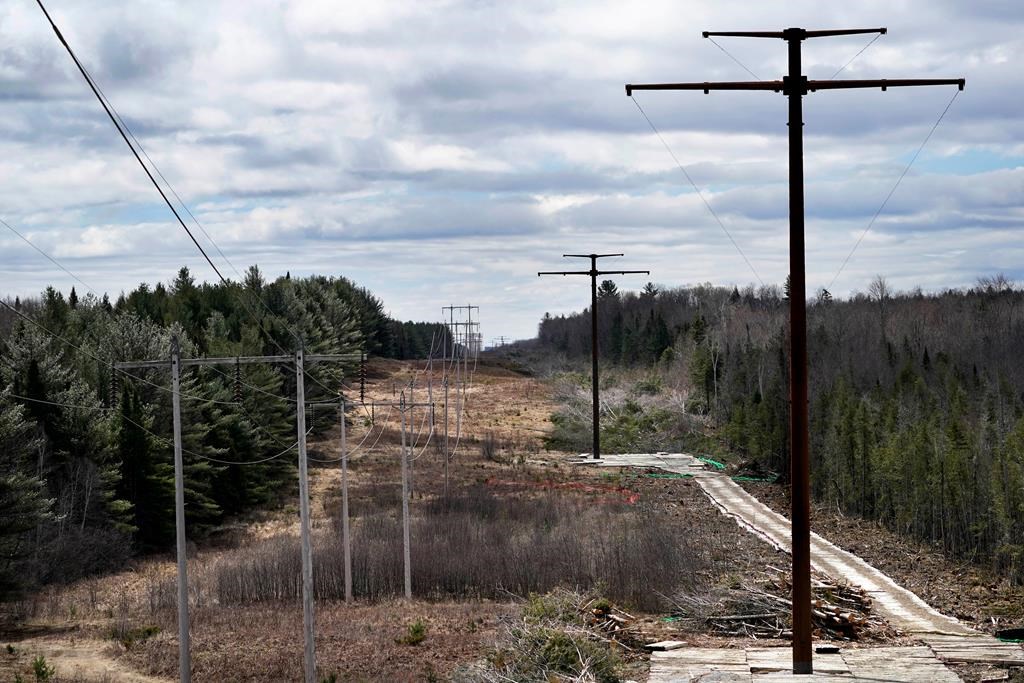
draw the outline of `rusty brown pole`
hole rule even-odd
[[[790,448],[793,583],[792,606],[793,632],[793,674],[813,674],[810,569],[809,435],[806,315],[805,229],[803,171],[802,96],[818,90],[861,88],[879,88],[884,91],[891,87],[943,85],[956,85],[962,90],[965,85],[964,79],[898,79],[809,81],[801,73],[801,45],[808,38],[886,32],[886,28],[822,30],[809,31],[802,28],[790,28],[782,31],[736,32],[703,32],[703,37],[722,36],[768,38],[781,38],[788,43],[788,75],[780,81],[706,82],[644,84],[626,84],[627,97],[635,90],[699,90],[707,94],[714,90],[764,90],[784,93],[789,99],[790,231]]]
[[[803,170],[802,99],[805,91],[801,71],[801,44],[805,37],[803,29],[792,28],[783,32],[788,44],[788,75],[784,80],[784,93],[788,98],[789,156],[790,266],[790,398],[792,561],[792,586],[793,674],[809,674],[813,672],[812,653],[810,534],[808,390],[807,365],[805,247],[804,233],[805,223]]]
[[[615,274],[635,274],[640,273],[649,275],[649,271],[598,271],[597,266],[597,259],[602,257],[623,256],[623,254],[563,254],[563,257],[590,258],[592,268],[588,271],[573,271],[539,272],[537,276],[548,275],[588,275],[591,279],[591,345],[592,367],[592,459],[600,459],[600,408],[599,385],[598,313],[597,277],[602,275]]]

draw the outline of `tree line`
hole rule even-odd
[[[381,301],[344,277],[282,277],[269,283],[254,265],[239,283],[198,284],[185,267],[170,284],[142,285],[111,303],[108,297],[46,289],[38,299],[7,301],[11,308],[0,308],[0,599],[41,583],[70,580],[119,566],[133,554],[173,548],[173,461],[170,381],[167,369],[114,371],[114,362],[168,358],[172,334],[180,339],[182,357],[288,355],[301,343],[308,353],[358,353],[404,358],[424,353],[437,326],[397,322],[386,315]],[[182,372],[181,391],[187,531],[191,539],[210,535],[225,519],[294,491],[295,383],[293,366],[239,365],[188,368]],[[306,399],[313,402],[330,400],[358,368],[324,364],[307,368]],[[337,410],[327,405],[306,408],[313,430],[322,430],[337,422]]]
[[[1024,291],[1001,276],[980,280],[975,287],[936,293],[896,292],[879,276],[865,291],[842,301],[821,289],[808,308],[812,491],[816,498],[915,537],[937,543],[951,556],[990,562],[1019,581],[1024,581],[1024,363]],[[784,479],[788,472],[787,287],[727,288],[706,285],[660,291],[651,284],[639,293],[619,293],[609,282],[599,298],[599,350],[607,362],[658,367],[684,388],[688,414],[701,416],[729,448]],[[567,316],[544,316],[537,336],[544,347],[581,357],[589,353],[589,311]]]

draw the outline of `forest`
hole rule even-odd
[[[119,567],[136,553],[168,551],[173,547],[173,453],[169,372],[161,369],[114,371],[114,362],[168,359],[172,334],[180,339],[182,357],[288,355],[301,343],[308,353],[354,353],[401,358],[425,356],[444,328],[432,323],[399,322],[388,317],[380,300],[344,277],[282,277],[269,283],[253,265],[240,283],[198,284],[185,267],[170,284],[142,285],[111,303],[107,296],[67,294],[48,287],[39,298],[7,300],[0,308],[0,600],[43,584],[66,581]],[[182,374],[181,395],[188,538],[209,537],[224,520],[288,493],[295,485],[295,410],[294,366],[249,365],[191,367]],[[358,372],[358,363],[346,367],[313,365],[306,372],[306,400],[315,403],[334,399]],[[314,431],[337,423],[337,408],[329,404],[306,408]]]
[[[937,293],[895,292],[881,275],[862,292],[842,300],[821,289],[808,305],[812,493],[818,500],[881,523],[898,532],[939,545],[949,556],[990,564],[1017,582],[1024,582],[1024,363],[1024,291],[1002,276],[980,279],[975,287]],[[681,389],[688,425],[694,415],[728,450],[785,480],[788,472],[787,286],[728,288],[707,285],[662,290],[650,283],[639,293],[620,293],[613,282],[605,281],[599,293],[599,351],[606,365],[648,367]],[[581,360],[589,355],[590,319],[588,310],[568,316],[545,315],[539,326],[540,347]]]

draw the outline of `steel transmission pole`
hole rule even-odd
[[[597,277],[612,274],[650,274],[647,270],[625,271],[597,271],[597,258],[623,256],[623,254],[563,254],[563,257],[587,258],[591,259],[591,269],[587,271],[553,271],[538,272],[538,276],[547,275],[587,275],[591,277],[591,340],[592,374],[592,459],[600,459],[600,408],[599,385],[599,351],[598,346]]]
[[[627,97],[635,90],[699,90],[707,94],[714,90],[765,90],[783,93],[788,98],[789,116],[790,300],[790,456],[793,581],[793,671],[796,675],[813,673],[812,647],[810,556],[809,453],[804,216],[802,97],[818,90],[861,88],[879,88],[884,91],[892,87],[943,85],[956,85],[962,90],[966,84],[964,79],[809,80],[801,74],[801,47],[804,40],[810,38],[886,32],[886,28],[820,30],[789,28],[782,31],[747,32],[703,32],[704,37],[721,36],[785,39],[788,47],[788,74],[780,81],[668,83],[650,84],[629,84],[625,86]]]

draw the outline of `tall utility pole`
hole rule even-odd
[[[359,359],[353,354],[331,354],[303,356],[301,349],[295,356],[272,356],[180,359],[178,337],[172,337],[171,359],[114,363],[116,370],[139,369],[162,369],[170,367],[172,379],[172,412],[175,464],[175,510],[178,572],[179,678],[183,683],[189,683],[191,677],[186,547],[180,396],[180,371],[183,367],[252,364],[259,363],[295,365],[296,371],[297,443],[299,455],[299,477],[303,573],[304,642],[304,683],[315,683],[315,662],[313,608],[312,563],[309,536],[310,532],[305,430],[304,391],[304,362],[352,362]]]
[[[172,412],[174,453],[176,546],[178,579],[179,678],[182,683],[190,683],[191,677],[190,640],[189,630],[186,537],[184,507],[184,489],[180,398],[180,372],[181,364],[179,342],[177,336],[171,337]]]
[[[310,524],[305,417],[304,372],[304,353],[301,347],[296,352],[294,361],[296,370],[296,402],[299,480],[302,581],[304,648],[304,671],[306,683],[314,683],[316,677],[315,666],[315,649]]]
[[[702,32],[705,38],[716,36],[772,38],[786,40],[788,47],[788,74],[780,81],[666,83],[625,85],[627,97],[635,90],[699,90],[707,94],[712,90],[766,90],[783,93],[789,100],[790,278],[790,390],[791,498],[793,581],[793,674],[812,674],[810,558],[809,460],[806,316],[806,280],[805,276],[802,97],[814,91],[859,88],[879,88],[884,91],[892,87],[944,85],[957,85],[962,91],[966,79],[809,80],[801,72],[801,50],[803,41],[810,38],[877,33],[886,34],[887,28],[816,30],[789,28],[782,31],[730,32]]]
[[[624,271],[597,271],[597,258],[623,256],[623,254],[563,254],[563,257],[590,258],[592,268],[588,271],[578,271],[538,272],[538,276],[547,275],[587,275],[591,277],[591,292],[592,296],[591,311],[592,388],[592,395],[593,451],[592,455],[593,459],[600,459],[600,421],[599,416],[600,410],[599,389],[598,352],[597,276],[616,274],[651,274],[646,270]]]
[[[352,593],[352,575],[348,485],[348,456],[346,426],[346,401],[343,394],[340,399],[340,438],[341,460],[342,498],[342,529],[344,552],[343,560],[344,564],[345,601],[350,604],[353,598]]]

